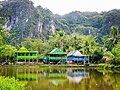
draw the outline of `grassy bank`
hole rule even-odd
[[[82,67],[85,68],[83,67],[95,68],[108,69],[116,69],[120,70],[120,65],[114,66],[116,65],[106,64],[89,64],[89,66],[82,65],[72,64],[60,64],[62,65],[54,64],[45,64],[37,65],[39,64],[31,65],[27,64],[25,65],[1,65],[1,68],[3,66],[10,67],[8,66],[17,67],[23,67],[21,68],[28,67],[36,68],[40,68],[47,67],[45,68],[53,67],[57,67],[70,68],[68,67],[75,68],[73,67],[77,68]]]
[[[98,67],[104,69],[116,69],[120,70],[120,65],[116,65],[115,67],[115,65],[107,64],[98,64]]]

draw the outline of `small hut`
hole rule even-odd
[[[33,63],[37,63],[38,61],[38,51],[28,51],[23,45],[16,53],[17,63],[16,61],[17,64],[30,63],[28,64]]]
[[[55,64],[60,63],[64,63],[65,62],[67,58],[67,54],[66,53],[62,51],[57,48],[54,49],[49,53],[45,55],[46,62],[49,63],[54,63]]]
[[[73,51],[70,51],[67,55],[67,62],[71,62],[70,61],[73,63],[81,64],[85,64],[86,62],[89,63],[89,56],[88,55],[84,55],[82,54],[77,50]]]

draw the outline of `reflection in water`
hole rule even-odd
[[[38,78],[38,70],[34,68],[17,68],[16,77],[17,79],[22,80],[37,80]]]
[[[30,67],[17,67],[3,66],[5,67],[0,67],[0,75],[3,76],[15,77],[17,79],[23,84],[25,84],[25,89],[28,90],[119,90],[120,86],[120,71],[114,72],[110,70],[105,71],[101,70],[93,69],[84,69],[66,68],[41,68],[32,66]]]
[[[46,74],[46,78],[55,85],[62,84],[66,82],[67,80],[78,83],[83,79],[81,78],[87,78],[89,76],[89,72],[86,72],[85,69],[81,71],[82,70],[76,70],[78,69],[72,70],[71,68],[69,69],[57,69],[51,68],[53,69],[49,69],[49,70]]]
[[[70,79],[68,80],[76,83],[80,83],[80,81],[84,78],[90,77],[89,76],[89,72],[85,71],[86,70],[82,71],[78,70],[76,71],[72,71],[72,69],[68,69],[67,72],[67,79]]]
[[[62,84],[67,80],[66,76],[67,78],[66,69],[56,69],[52,68],[47,71],[49,72],[46,72],[46,78],[54,85]]]

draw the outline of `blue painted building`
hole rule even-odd
[[[75,51],[70,51],[67,55],[67,61],[71,61],[75,63],[81,63],[85,64],[86,62],[89,63],[89,56],[88,55],[84,55],[82,54],[77,50]]]

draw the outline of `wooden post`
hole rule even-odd
[[[17,64],[18,62],[18,51],[17,54],[17,58],[16,56],[17,60]]]
[[[38,64],[38,57],[37,60],[36,64]]]
[[[37,55],[37,59],[36,64],[38,64],[38,53],[36,53]]]
[[[30,57],[29,59],[29,65],[30,63]]]
[[[84,60],[84,66],[85,64],[85,56],[83,60]]]
[[[25,64],[26,62],[26,57],[25,59]],[[22,56],[25,56],[25,54],[23,52],[24,55]]]
[[[77,58],[77,66],[78,64],[78,59],[80,58]]]
[[[50,55],[48,55],[48,63],[50,66]]]
[[[88,57],[88,65],[89,63],[89,55]]]
[[[30,52],[29,51],[28,56],[30,56]],[[29,65],[30,63],[30,57],[29,59]]]
[[[28,73],[27,74],[30,75],[30,68],[28,68]],[[30,80],[30,78],[27,79]],[[28,75],[26,75],[26,76],[27,76]]]
[[[26,76],[27,74],[27,71],[25,67],[25,70],[24,75]],[[25,76],[25,79],[26,81],[26,77]]]

